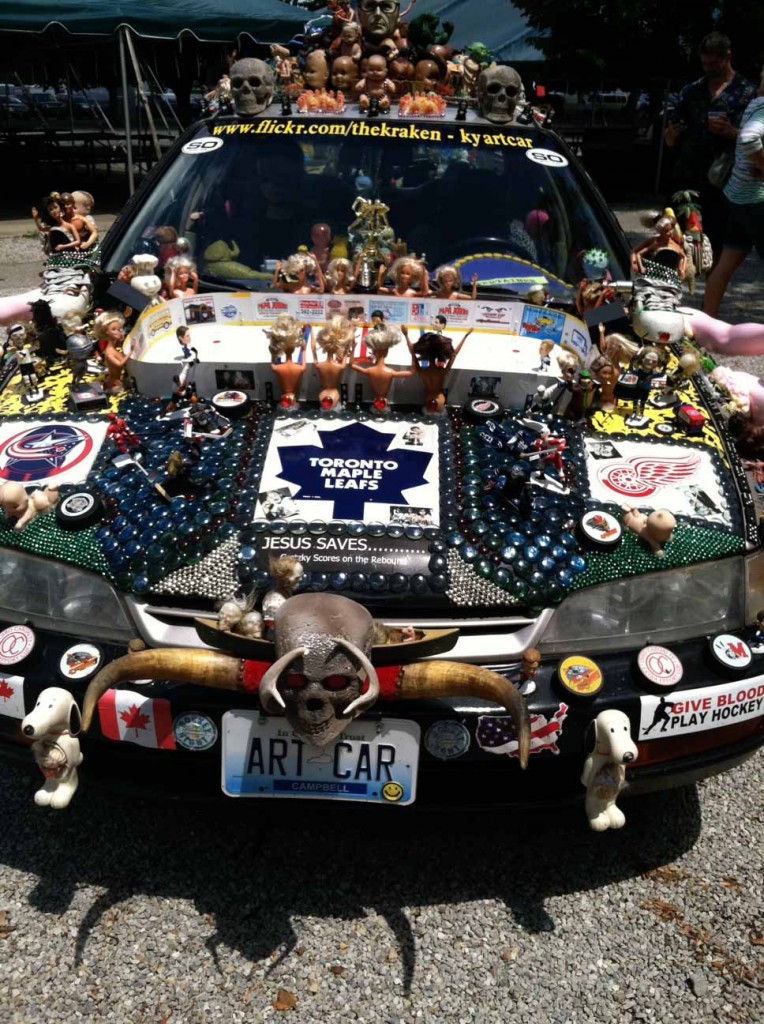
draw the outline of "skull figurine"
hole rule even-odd
[[[477,92],[480,115],[485,119],[494,123],[504,124],[513,120],[517,103],[522,99],[523,93],[522,81],[517,71],[512,67],[503,65],[492,65],[481,72],[477,81]]]
[[[310,744],[322,747],[334,741],[355,718],[376,701],[379,689],[377,675],[369,660],[373,635],[373,617],[360,605],[339,595],[305,594],[289,598],[274,615],[274,640],[277,658],[260,682],[259,697],[264,710],[271,712],[283,710],[289,724]],[[367,691],[362,694],[362,677],[364,673],[368,681]]]
[[[230,71],[230,83],[236,114],[248,116],[260,113],[271,103],[274,89],[273,71],[264,61],[254,58],[245,58],[234,63]]]

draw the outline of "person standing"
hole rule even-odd
[[[742,114],[756,93],[755,86],[736,72],[731,65],[731,40],[722,33],[712,32],[701,41],[698,52],[704,76],[681,89],[674,114],[666,125],[664,140],[668,147],[677,150],[672,179],[675,187],[671,191],[698,190],[704,231],[708,235],[716,256],[722,247],[726,212],[722,191],[724,180],[713,185],[709,178],[709,170],[717,159],[725,154],[732,157]]]
[[[737,138],[734,164],[731,175],[724,189],[724,197],[727,203],[727,217],[721,254],[707,281],[704,296],[703,311],[713,317],[717,316],[719,307],[730,279],[752,248],[756,248],[760,258],[764,261],[764,72],[763,68],[757,95],[745,109]]]

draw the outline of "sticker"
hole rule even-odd
[[[470,745],[470,732],[462,723],[451,720],[442,720],[436,722],[427,729],[424,738],[425,749],[433,756],[442,760],[447,760],[459,757],[466,753]]]
[[[35,636],[32,630],[27,626],[20,625],[8,627],[0,632],[0,665],[10,665],[18,663],[30,654],[35,645]]]
[[[182,148],[182,153],[189,155],[201,155],[210,153],[218,149],[223,146],[223,138],[206,136],[194,139],[184,144]]]
[[[218,737],[218,729],[212,719],[202,713],[190,712],[178,716],[173,722],[173,731],[176,742],[185,749],[196,752],[208,750],[214,745]]]
[[[7,420],[0,427],[0,479],[29,484],[57,483],[62,479],[69,483],[82,483],[92,468],[106,433],[107,422],[63,421],[56,422]]]
[[[386,783],[385,783],[381,790],[381,795],[386,802],[396,803],[400,801],[404,793],[403,787],[397,782],[391,781]]]
[[[649,645],[640,650],[637,660],[638,666],[645,679],[655,685],[670,688],[675,686],[681,681],[683,674],[682,664],[673,652],[664,647],[656,645]]]
[[[561,154],[549,149],[541,148],[533,148],[525,151],[525,156],[533,162],[550,169],[562,168],[568,166],[568,161],[566,157]]]
[[[16,719],[23,719],[25,715],[25,710],[23,690],[24,678],[19,676],[0,674],[0,715]]]
[[[671,435],[674,431],[674,426],[670,423],[657,423],[654,427],[655,431],[660,434],[667,435]]]
[[[244,392],[237,390],[227,390],[216,393],[213,397],[213,404],[222,408],[235,408],[248,401],[248,397]]]
[[[715,659],[727,670],[740,671],[745,670],[752,662],[752,653],[747,643],[735,635],[723,633],[712,638],[710,642],[710,649]]]
[[[59,670],[66,679],[83,679],[87,678],[97,671],[102,659],[101,651],[93,644],[83,643],[69,647],[60,660]]]
[[[479,716],[476,732],[476,737],[479,747],[488,753],[518,757],[518,742],[513,721],[509,716]],[[559,755],[557,740],[562,731],[562,727],[568,713],[568,706],[562,702],[550,720],[544,715],[530,714],[530,755],[545,752]]]
[[[601,690],[604,680],[601,671],[596,663],[587,657],[575,655],[563,660],[558,669],[558,675],[560,683],[575,696],[589,698],[594,696]]]
[[[602,548],[613,548],[620,542],[622,535],[622,528],[615,516],[602,509],[597,509],[588,512],[583,515],[579,523],[579,528],[585,542],[593,547]]]
[[[669,699],[663,695],[640,697],[641,709],[639,739],[666,738],[718,728],[764,715],[764,675],[741,681],[733,681],[714,687],[705,687],[692,690],[684,690],[674,695]]]

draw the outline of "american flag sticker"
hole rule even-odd
[[[513,720],[508,716],[479,716],[476,737],[479,747],[488,753],[518,757],[518,742]],[[557,740],[568,712],[568,706],[562,702],[550,721],[546,716],[531,714],[530,718],[531,738],[530,754],[538,754],[546,751],[555,755],[559,754]]]

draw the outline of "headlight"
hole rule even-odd
[[[703,635],[736,630],[745,622],[744,558],[735,557],[662,572],[636,576],[573,593],[562,602],[544,633],[539,648],[543,654],[637,649],[647,643],[665,644]]]
[[[764,609],[764,550],[745,558],[746,584],[746,623],[751,624],[757,620],[758,612]]]
[[[90,638],[125,642],[135,636],[136,631],[126,614],[120,599],[109,583],[100,577],[69,565],[4,548],[0,562],[0,618],[13,622],[28,621],[36,627],[62,633],[80,634]]]

